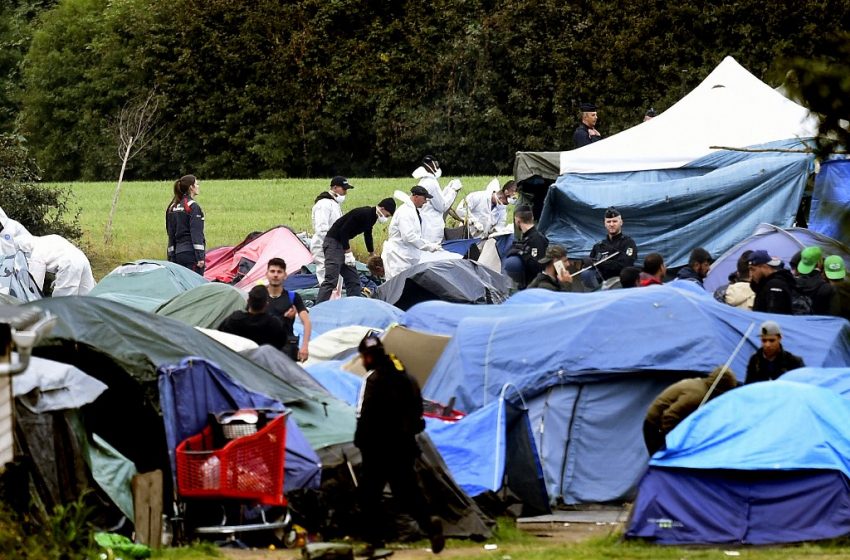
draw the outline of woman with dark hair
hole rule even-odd
[[[175,182],[173,197],[167,208],[166,215],[166,229],[168,237],[167,257],[168,261],[175,262],[202,275],[205,264],[204,213],[193,197],[199,193],[200,184],[194,175],[185,175]]]

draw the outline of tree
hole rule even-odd
[[[70,188],[49,187],[37,184],[39,177],[39,171],[34,161],[29,155],[19,136],[0,134],[0,205],[7,215],[23,224],[33,235],[58,234],[70,240],[78,240],[82,234],[79,224],[79,209],[74,213],[72,192]]]
[[[143,97],[135,98],[124,105],[120,111],[114,123],[114,132],[116,137],[118,150],[118,157],[121,162],[121,167],[108,218],[105,228],[104,243],[108,245],[111,241],[113,218],[118,201],[127,163],[147,147],[157,136],[162,129],[158,124],[158,117],[159,101],[156,92],[153,88]]]

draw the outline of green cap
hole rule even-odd
[[[827,278],[831,280],[841,280],[845,278],[846,274],[845,264],[842,257],[834,255],[826,258],[824,264],[824,271]]]
[[[820,247],[814,246],[806,247],[802,252],[800,261],[797,267],[797,271],[801,274],[805,275],[811,273],[818,264],[823,255]]]

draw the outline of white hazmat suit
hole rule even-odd
[[[452,207],[458,191],[462,189],[462,182],[454,178],[445,188],[441,189],[438,180],[441,175],[441,170],[437,168],[435,174],[424,166],[420,166],[411,175],[418,180],[418,185],[426,188],[433,198],[429,199],[420,210],[422,221],[422,236],[428,243],[441,243],[444,238],[444,231],[445,225],[444,214]]]
[[[458,215],[467,221],[471,237],[485,238],[495,231],[504,229],[507,221],[507,206],[497,202],[493,204],[493,195],[500,190],[498,179],[493,179],[483,191],[470,192],[458,206],[457,211]]]
[[[43,291],[44,287],[45,274],[49,272],[55,275],[52,297],[75,295],[86,295],[94,288],[95,284],[90,264],[85,254],[66,239],[58,235],[47,235],[33,238],[33,249],[28,261],[30,274],[38,287]]]
[[[0,243],[2,243],[2,251],[4,255],[14,254],[18,249],[28,255],[32,252],[34,236],[20,223],[8,217],[4,211],[0,207],[0,226],[3,226],[0,230]]]
[[[326,192],[321,194],[313,206],[311,215],[314,234],[311,239],[310,248],[316,268],[316,274],[319,285],[323,282],[325,273],[323,244],[328,231],[335,221],[342,216],[341,201],[346,197],[330,192]]]

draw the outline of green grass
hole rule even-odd
[[[165,209],[171,198],[173,181],[156,182],[128,182],[123,184],[113,224],[113,239],[109,246],[104,246],[103,237],[116,183],[71,183],[83,230],[82,247],[91,261],[97,280],[122,262],[143,258],[164,260],[166,243],[164,220]],[[206,214],[205,230],[208,248],[238,244],[251,231],[263,231],[277,225],[287,225],[297,232],[311,230],[311,210],[315,197],[328,187],[329,179],[215,180],[206,181],[201,178],[201,190],[197,199]],[[361,206],[374,205],[383,198],[391,197],[395,189],[407,192],[415,182],[412,178],[353,178],[349,181],[356,187],[349,191],[343,207],[345,211]],[[492,177],[462,177],[464,188],[461,195],[484,188]],[[376,225],[374,232],[377,251],[386,237],[387,225]],[[365,249],[361,236],[354,243],[355,252],[361,260],[365,260]],[[58,183],[62,187],[70,184]]]

